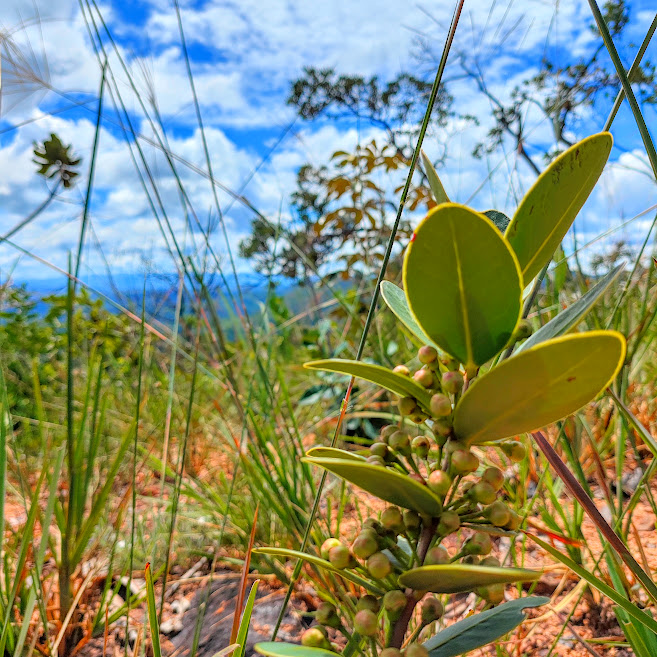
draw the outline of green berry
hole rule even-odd
[[[383,459],[385,459],[389,452],[388,447],[385,443],[378,442],[370,445],[370,451],[371,455]]]
[[[304,631],[301,638],[302,646],[318,648],[325,647],[328,642],[325,634],[317,625]]]
[[[418,354],[418,358],[420,362],[424,364],[428,364],[432,363],[437,360],[438,356],[438,351],[432,346],[428,345],[424,345],[419,349]]]
[[[399,452],[403,452],[408,450],[410,446],[410,440],[409,435],[401,431],[397,431],[389,437],[389,443],[390,448],[394,450]]]
[[[495,501],[497,496],[497,492],[493,486],[487,482],[482,480],[473,485],[469,490],[469,494],[476,502],[488,505]]]
[[[445,392],[453,394],[459,393],[462,389],[464,381],[463,376],[459,371],[451,371],[443,374],[442,379],[442,387]]]
[[[392,565],[388,557],[382,552],[377,552],[368,558],[366,563],[367,569],[371,576],[377,579],[382,579],[388,576],[392,571]]]
[[[471,565],[478,565],[480,560],[477,556],[471,554],[463,557],[461,561],[462,564]]]
[[[403,591],[399,590],[388,591],[384,596],[383,601],[383,606],[391,619],[395,620],[400,616],[402,611],[406,607],[408,600]]]
[[[510,517],[509,521],[504,525],[504,528],[511,531],[517,531],[521,524],[522,520],[520,516],[513,510],[509,508]]]
[[[337,627],[341,624],[338,616],[336,607],[331,603],[323,601],[319,604],[315,614],[315,619],[324,626],[333,627]]]
[[[321,547],[320,552],[322,559],[329,559],[329,551],[334,547],[341,545],[340,541],[336,538],[329,538],[324,541]]]
[[[404,650],[403,657],[429,657],[429,651],[425,648],[421,644],[415,643],[410,645]]]
[[[401,531],[404,527],[403,515],[399,509],[395,507],[388,507],[381,513],[381,523],[386,530]]]
[[[480,565],[484,566],[495,567],[500,567],[500,563],[499,559],[493,556],[488,556],[481,560]]]
[[[440,393],[432,395],[430,402],[430,409],[433,416],[438,417],[445,417],[450,415],[452,411],[452,406],[451,402],[447,396]]]
[[[415,437],[412,441],[411,446],[414,453],[421,459],[425,459],[429,453],[431,446],[429,439],[425,435],[421,435]]]
[[[414,372],[413,378],[418,384],[425,388],[430,388],[434,385],[435,381],[434,377],[430,370],[426,369],[421,369]]]
[[[475,471],[479,465],[479,460],[475,454],[469,450],[465,449],[458,449],[452,453],[451,462],[452,467],[457,474],[467,474]]]
[[[421,411],[418,407],[415,412],[409,415],[410,420],[416,424],[420,424],[424,422],[428,417],[426,414]]]
[[[371,529],[379,535],[383,533],[383,528],[381,524],[375,519],[370,517],[366,519],[363,523],[363,530],[367,529]]]
[[[479,555],[486,555],[490,553],[492,549],[492,542],[490,536],[485,533],[477,533],[467,540],[464,546],[464,551],[470,554]]]
[[[380,431],[380,436],[383,440],[383,442],[387,442],[387,438],[399,429],[396,425],[387,425]]]
[[[533,327],[531,323],[526,319],[522,319],[518,324],[515,329],[513,333],[512,339],[516,341],[524,340],[528,338],[532,335],[533,331]]]
[[[445,511],[440,517],[438,528],[439,533],[443,535],[449,534],[458,530],[460,526],[460,519],[457,513],[450,511]]]
[[[452,484],[452,479],[447,472],[440,470],[435,470],[428,476],[428,487],[435,493],[441,496],[446,495]]]
[[[411,415],[417,411],[418,406],[415,398],[411,397],[404,397],[399,399],[398,405],[401,415],[406,416]]]
[[[442,546],[434,546],[428,550],[424,561],[424,565],[441,565],[449,563],[450,559],[449,553],[445,547],[441,545]]]
[[[366,559],[379,550],[377,538],[375,533],[371,530],[366,532],[362,532],[355,540],[352,546],[353,554],[360,559]]]
[[[370,464],[385,467],[385,462],[383,458],[377,455],[371,455],[366,458],[366,462]]]
[[[446,441],[444,439],[450,436],[453,431],[453,424],[451,418],[438,418],[433,421],[433,423],[431,427],[432,431],[436,437],[439,445],[443,445]]]
[[[398,365],[393,368],[393,372],[397,374],[399,374],[410,377],[410,371],[408,367],[404,365]]]
[[[484,481],[491,485],[496,491],[500,490],[504,482],[504,476],[503,471],[496,467],[489,467],[482,473],[482,481]]]
[[[493,503],[486,509],[485,514],[491,524],[497,527],[504,527],[511,519],[511,513],[507,505],[500,501],[497,501]]]
[[[396,648],[388,647],[390,648],[386,648],[379,653],[379,657],[402,657],[402,654],[400,650]]]
[[[403,514],[403,519],[406,529],[411,530],[415,530],[419,529],[421,522],[420,516],[415,512],[411,510],[405,510]]]
[[[354,630],[363,636],[374,636],[378,631],[378,619],[376,614],[370,610],[366,609],[362,609],[357,612],[354,618]]]
[[[444,613],[444,607],[440,600],[433,596],[430,596],[423,601],[421,609],[421,613],[422,623],[426,625],[441,618]]]
[[[329,562],[336,568],[341,569],[348,568],[351,563],[351,554],[349,549],[341,544],[334,547],[329,550]]]
[[[368,610],[378,615],[380,608],[380,603],[378,599],[374,596],[370,594],[365,595],[361,596],[357,603],[356,608],[357,611],[364,610]]]
[[[505,588],[503,584],[492,584],[485,587],[481,587],[476,590],[476,593],[487,602],[491,604],[498,604],[504,600],[504,594]]]
[[[526,448],[521,442],[517,441],[507,441],[509,442],[501,443],[501,447],[503,451],[509,458],[513,462],[520,462],[525,458],[526,454]]]

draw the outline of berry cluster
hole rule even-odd
[[[331,649],[328,627],[349,639],[354,632],[363,637],[370,637],[382,657],[399,657],[409,624],[413,623],[412,639],[418,639],[422,629],[440,618],[444,612],[443,601],[425,591],[406,589],[397,581],[400,575],[415,567],[458,563],[500,567],[498,559],[490,554],[493,548],[491,535],[502,530],[518,530],[520,517],[500,499],[505,479],[499,467],[482,467],[476,454],[454,438],[452,431],[452,410],[463,391],[464,378],[453,359],[440,359],[435,347],[423,346],[417,354],[422,367],[413,373],[405,366],[396,366],[395,372],[410,377],[432,393],[429,415],[421,410],[414,398],[400,398],[399,407],[402,418],[399,425],[384,427],[365,459],[371,464],[405,474],[429,489],[440,499],[442,511],[434,517],[424,516],[412,510],[389,506],[375,518],[367,518],[350,547],[337,538],[328,538],[321,547],[321,554],[336,570],[351,569],[354,573],[375,583],[382,595],[343,596],[338,607],[323,601],[314,615],[318,624],[304,632],[302,643],[307,646]],[[489,605],[503,601],[504,584],[475,587],[474,592]],[[498,444],[512,463],[525,457],[525,445],[515,440]],[[428,651],[419,643],[411,639],[404,651],[405,657],[426,657]],[[411,425],[406,429],[405,418],[429,428],[426,433]],[[458,541],[444,539],[459,532]]]

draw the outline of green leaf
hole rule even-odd
[[[441,499],[427,487],[409,476],[387,468],[369,463],[350,460],[305,457],[303,461],[319,466],[372,494],[392,504],[434,517],[439,515],[442,511]]]
[[[314,458],[329,458],[347,460],[352,460],[360,462],[365,462],[365,458],[356,453],[331,447],[317,446],[308,450],[305,457]]]
[[[495,584],[502,584],[533,581],[539,579],[541,572],[527,569],[463,564],[447,564],[445,565],[436,565],[424,566],[407,571],[399,576],[399,584],[416,590],[430,591],[436,593],[454,593],[471,591],[477,588]]]
[[[295,644],[279,642],[262,642],[255,644],[254,649],[259,653],[268,657],[338,657],[337,653],[332,651],[320,648],[307,647]]]
[[[425,411],[429,411],[429,407],[431,396],[429,392],[407,376],[401,375],[381,366],[351,360],[333,359],[306,362],[303,367],[310,369],[341,373],[357,377],[374,383],[402,397],[414,397]]]
[[[559,337],[523,351],[503,362],[473,382],[457,405],[454,414],[454,430],[458,438],[470,444],[499,440],[546,426],[573,413],[597,396],[615,378],[625,358],[625,340],[620,333],[613,331],[592,331]]]
[[[246,603],[240,623],[236,641],[239,647],[235,653],[235,657],[245,657],[246,653],[246,644],[251,621],[251,617],[259,584],[259,580],[256,580],[252,586]]]
[[[568,332],[576,326],[588,313],[623,269],[624,265],[622,263],[597,282],[586,294],[560,313],[537,331],[524,342],[517,351],[517,354],[540,343],[562,335]]]
[[[335,568],[329,561],[317,556],[294,550],[267,546],[253,549],[253,553],[258,554],[262,554],[290,559],[300,559],[320,568],[324,569],[337,574],[346,579],[366,589],[370,592],[376,595],[383,595],[384,591],[377,587],[367,580],[347,570]]]
[[[507,215],[499,211],[490,209],[492,210],[487,210],[482,213],[491,220],[491,221],[500,232],[500,233],[504,234],[507,228],[511,221]]]
[[[556,262],[553,274],[554,278],[554,289],[557,295],[561,292],[566,281],[569,272],[567,260],[562,246],[559,246],[556,251],[554,258]]]
[[[447,203],[451,202],[431,161],[422,150],[421,152],[422,162],[429,184],[433,197],[437,204]]]
[[[427,336],[417,322],[410,309],[405,295],[402,289],[396,285],[388,281],[382,281],[380,288],[381,294],[384,300],[390,309],[395,315],[423,345],[433,345],[433,341]]]
[[[473,614],[440,632],[424,643],[424,647],[429,651],[430,657],[455,657],[484,646],[507,634],[527,619],[523,609],[539,607],[550,602],[550,597],[528,597],[511,601],[480,613]]]
[[[610,133],[603,132],[584,139],[567,150],[554,160],[540,176],[522,200],[505,234],[519,261],[525,286],[529,284],[550,260],[587,199],[601,174],[609,155],[613,140]]]
[[[520,317],[522,288],[518,264],[510,247],[488,218],[462,205],[444,204],[432,210],[418,227],[405,255],[403,276],[405,291],[411,311],[426,334],[441,348],[465,364],[467,369],[483,364],[501,350],[507,343]]]

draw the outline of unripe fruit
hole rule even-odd
[[[411,530],[415,530],[419,529],[421,521],[419,514],[413,511],[409,510],[405,510],[403,513],[403,519],[406,529]]]
[[[418,358],[420,362],[424,364],[428,364],[432,363],[437,360],[438,356],[438,351],[433,347],[429,345],[424,345],[419,349],[418,354]]]
[[[364,610],[368,610],[378,615],[380,608],[380,603],[378,599],[374,596],[370,594],[366,594],[361,597],[358,601],[356,607],[356,611]]]
[[[323,625],[331,627],[336,627],[340,624],[336,608],[333,604],[324,601],[319,604],[315,614],[315,619]]]
[[[366,564],[368,571],[373,578],[378,579],[382,579],[388,576],[392,570],[392,565],[388,557],[383,552],[377,552],[368,558]]]
[[[452,434],[453,428],[453,424],[451,418],[438,418],[434,420],[431,428],[437,439],[438,444],[441,445],[445,443],[444,439],[448,437]],[[442,438],[442,442],[439,440]]]
[[[459,393],[462,389],[464,382],[463,375],[458,371],[451,371],[443,374],[442,379],[442,387],[445,392],[453,394]]]
[[[417,383],[425,388],[430,388],[434,385],[435,381],[434,377],[430,370],[426,369],[421,369],[414,372],[413,378]]]
[[[469,491],[469,495],[477,502],[483,504],[490,504],[496,500],[497,493],[494,487],[487,482],[482,480],[476,483]]]
[[[404,527],[403,515],[399,509],[395,507],[388,507],[381,513],[381,523],[386,530],[402,531]]]
[[[340,541],[336,538],[329,538],[324,541],[321,547],[320,552],[322,559],[329,559],[329,551],[334,547],[341,545]]]
[[[493,556],[488,556],[481,560],[480,565],[484,566],[495,567],[500,567],[500,563],[499,559]]]
[[[425,459],[429,453],[431,445],[429,440],[426,436],[422,435],[420,436],[416,436],[412,441],[411,446],[414,453],[421,459]]]
[[[399,374],[410,377],[410,371],[408,367],[404,365],[398,365],[393,368],[393,372],[397,374]]]
[[[442,363],[448,370],[453,371],[458,370],[459,364],[457,360],[450,356],[446,356],[440,359]]]
[[[491,524],[497,527],[504,527],[511,519],[511,514],[509,508],[502,501],[496,501],[486,509],[485,514]]]
[[[334,567],[340,569],[347,568],[351,562],[351,554],[348,548],[341,544],[334,547],[329,550],[329,560]]]
[[[446,495],[452,484],[452,479],[447,472],[440,470],[435,470],[429,475],[427,483],[429,488],[435,493],[442,496]]]
[[[371,455],[383,459],[385,459],[389,452],[388,447],[385,443],[378,442],[371,445],[370,450]]]
[[[372,530],[380,535],[383,531],[382,525],[374,518],[371,517],[366,519],[363,523],[363,532],[367,528]]]
[[[417,407],[416,411],[409,415],[410,420],[416,424],[421,424],[429,417],[424,413]]]
[[[398,428],[396,425],[387,425],[381,430],[380,435],[380,437],[384,439],[385,443],[391,434],[392,435],[396,430],[397,432]]]
[[[516,462],[520,462],[525,458],[526,454],[526,448],[521,442],[517,441],[511,441],[500,444],[504,453],[508,456],[511,461]]]
[[[451,462],[452,467],[457,474],[467,474],[475,471],[479,465],[479,460],[473,452],[463,449],[458,449],[452,453]]]
[[[385,467],[385,463],[384,459],[379,456],[375,455],[371,455],[366,458],[366,462],[370,464]]]
[[[396,620],[406,606],[408,601],[406,595],[400,590],[392,590],[394,591],[389,591],[384,595],[383,602],[383,606],[386,611],[393,620]]]
[[[354,630],[363,636],[374,636],[378,630],[378,622],[377,615],[373,612],[367,609],[362,609],[355,614],[354,621]]]
[[[522,520],[520,516],[513,510],[509,509],[510,517],[509,521],[504,525],[504,528],[511,531],[517,531],[521,524]]]
[[[400,650],[396,648],[388,647],[390,648],[386,648],[379,653],[379,657],[402,657],[402,654]]]
[[[504,474],[499,468],[495,467],[489,467],[482,473],[482,480],[488,483],[497,491],[501,488],[504,482]]]
[[[438,528],[438,532],[443,535],[449,534],[458,530],[460,526],[460,519],[457,513],[450,511],[445,511],[440,517]]]
[[[461,561],[462,564],[471,565],[478,565],[480,560],[477,556],[473,555],[470,554],[463,557]]]
[[[416,400],[412,397],[404,397],[399,399],[398,405],[401,415],[406,416],[410,415],[416,412],[416,410],[418,407]]]
[[[434,546],[428,550],[424,561],[424,565],[441,565],[449,563],[450,559],[449,553],[445,547],[441,545],[442,546]]]
[[[461,486],[461,495],[464,496],[469,492],[474,485],[474,482],[470,481],[465,481]]]
[[[410,440],[408,434],[401,431],[397,431],[389,437],[389,444],[390,448],[396,451],[402,452],[408,450],[410,445]]]
[[[503,584],[493,584],[476,589],[476,593],[487,602],[491,604],[498,604],[504,600],[504,592],[505,588]]]
[[[512,339],[516,341],[528,339],[532,335],[533,331],[533,327],[531,323],[526,319],[522,319],[518,324],[515,329],[513,333]]]
[[[484,533],[477,533],[465,542],[464,549],[467,553],[477,555],[486,555],[490,553],[492,549],[492,542],[489,535]]]
[[[302,646],[319,648],[325,646],[328,642],[326,636],[318,626],[314,626],[304,631],[301,638]]]
[[[403,657],[429,657],[429,651],[425,648],[421,644],[415,643],[410,645],[404,650]]]
[[[375,535],[373,536],[374,532],[362,532],[355,540],[352,546],[352,550],[355,556],[361,559],[366,559],[379,550],[378,542]]]
[[[423,601],[421,609],[421,613],[422,623],[426,625],[441,618],[444,613],[444,606],[436,597],[430,596]]]
[[[452,411],[452,405],[449,399],[446,395],[439,393],[432,395],[430,402],[430,409],[432,414],[436,417],[445,417],[450,415]]]

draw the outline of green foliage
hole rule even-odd
[[[399,584],[418,590],[428,590],[435,593],[458,593],[492,585],[519,582],[527,582],[536,581],[540,576],[541,572],[524,569],[465,564],[456,564],[452,565],[434,565],[424,566],[407,571],[399,577]]]

